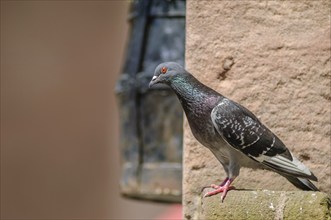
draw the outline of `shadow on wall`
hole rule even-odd
[[[79,218],[92,219],[107,218],[111,219],[126,218],[152,219],[164,212],[169,205],[146,203],[122,199],[119,194],[118,184],[119,178],[118,115],[115,96],[113,89],[120,71],[126,42],[128,1],[1,1],[1,219],[8,219],[61,219]]]

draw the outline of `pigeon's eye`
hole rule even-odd
[[[166,67],[162,67],[161,69],[161,73],[165,74],[166,73],[168,69]]]

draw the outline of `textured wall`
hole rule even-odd
[[[330,172],[330,137],[331,133],[330,120],[331,99],[330,90],[330,1],[322,1],[199,1],[189,0],[187,4],[186,68],[200,80],[226,96],[246,106],[254,113],[273,131],[281,138],[288,148],[315,173],[319,180],[317,184],[323,192],[331,193]],[[208,149],[204,148],[193,138],[187,122],[185,122],[184,153],[184,214],[187,218],[194,217],[195,211],[200,200],[200,193],[201,187],[213,183],[219,183],[225,176],[224,170]],[[233,184],[238,188],[281,190],[297,190],[281,176],[265,171],[254,171],[243,168],[239,177]]]
[[[221,204],[219,197],[216,196],[208,198],[202,202],[196,219],[218,220],[222,219],[227,220],[284,220],[282,219],[291,220],[296,220],[300,219],[303,220],[322,219],[326,220],[331,218],[329,205],[327,202],[329,198],[327,194],[321,192],[301,191],[271,191],[267,190],[253,191],[245,190],[247,191],[237,191],[231,191],[232,195],[227,197],[225,202]]]

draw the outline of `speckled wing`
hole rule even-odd
[[[252,159],[261,163],[277,171],[288,174],[297,176],[306,177],[314,180],[317,178],[303,164],[294,157],[292,155],[280,139],[266,127],[248,110],[239,104],[224,97],[213,109],[211,113],[211,118],[214,126],[218,132],[228,144],[240,151]]]

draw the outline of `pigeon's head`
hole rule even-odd
[[[153,85],[158,83],[169,84],[173,78],[175,78],[177,75],[186,73],[185,69],[180,65],[174,62],[166,62],[158,65],[155,70],[154,75],[152,79],[149,84],[149,87],[152,87]]]

